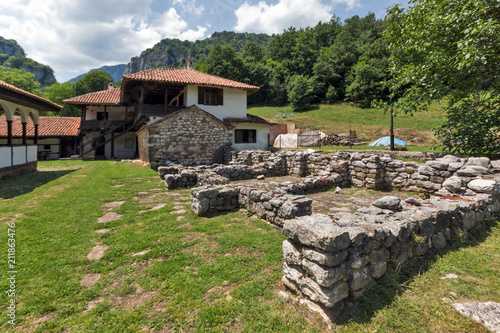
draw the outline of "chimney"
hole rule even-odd
[[[116,87],[114,87],[114,84],[115,83],[112,82],[108,83],[108,90],[112,90]]]
[[[190,60],[188,61],[187,62],[187,69],[194,69],[194,61]]]

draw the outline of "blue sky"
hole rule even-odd
[[[217,0],[56,0],[9,0],[0,2],[0,36],[18,41],[30,58],[53,67],[58,82],[63,82],[91,69],[107,65],[128,63],[132,56],[137,56],[144,50],[153,46],[164,38],[175,38],[192,41],[209,37],[213,32],[226,30],[239,32],[278,33],[291,26],[298,28],[316,25],[320,21],[328,21],[332,15],[345,19],[355,15],[364,16],[371,12],[375,13],[378,18],[384,17],[387,7],[399,3],[406,5],[407,1],[382,0],[378,1],[357,0]]]

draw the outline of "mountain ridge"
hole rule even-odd
[[[229,31],[215,32],[209,37],[205,39],[192,42],[186,40],[172,39],[167,38],[162,40],[151,48],[146,49],[138,56],[132,57],[123,74],[132,74],[143,70],[166,67],[184,67],[189,59],[196,62],[202,57],[206,57],[215,45],[229,45],[237,51],[241,51],[247,43],[253,42],[259,45],[267,45],[272,37],[266,34],[246,33],[239,33]]]
[[[18,42],[12,39],[7,39],[0,36],[0,66],[20,69],[34,74],[34,79],[40,83],[40,87],[43,88],[51,85],[57,82],[53,70],[50,66],[42,64],[30,58],[26,57],[24,50],[18,43]]]
[[[125,70],[127,66],[126,64],[121,64],[117,65],[106,65],[96,69],[92,69],[86,73],[80,75],[76,77],[69,80],[67,81],[75,83],[85,75],[95,71],[101,70],[105,71],[110,74],[110,75],[113,79],[114,83],[121,80]]]

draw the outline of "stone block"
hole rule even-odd
[[[373,202],[372,205],[374,206],[382,209],[399,210],[402,208],[401,203],[401,199],[395,196],[386,196],[384,197],[379,199]]]
[[[307,246],[329,252],[338,252],[348,247],[350,243],[349,233],[342,228],[336,226],[328,216],[320,214],[315,214],[315,215],[299,217],[300,218],[285,221],[283,231],[285,235],[295,241]]]
[[[306,247],[302,247],[302,253],[305,258],[309,260],[317,263],[323,266],[330,267],[336,266],[343,262],[348,256],[348,252],[345,250],[338,252],[332,253]]]
[[[304,271],[290,266],[285,263],[284,266],[284,272],[287,279],[295,284],[295,287],[303,294],[313,301],[320,303],[330,308],[335,306],[340,301],[348,297],[348,287],[346,282],[340,281],[328,288],[322,287],[310,278],[306,277]]]
[[[355,270],[352,272],[352,276],[349,282],[349,286],[352,292],[353,291],[357,291],[362,289],[368,286],[372,280],[372,278],[367,274],[360,270]]]
[[[302,250],[302,246],[294,243],[289,240],[285,240],[284,242],[283,240],[283,255],[285,260],[287,264],[292,265],[301,265],[303,257],[301,250]]]
[[[493,180],[476,179],[471,181],[467,184],[467,187],[477,193],[484,193],[493,194],[500,193],[500,188],[498,184]]]
[[[326,267],[319,265],[314,262],[303,258],[302,266],[306,272],[310,274],[319,285],[323,287],[329,287],[338,281],[342,280],[347,275],[349,271],[349,267],[346,263],[333,267]]]

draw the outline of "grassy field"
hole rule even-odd
[[[3,246],[0,331],[5,332],[253,332],[321,332],[319,328],[308,322],[276,293],[281,290],[283,233],[263,221],[239,211],[209,218],[198,217],[189,210],[189,190],[166,191],[155,171],[129,163],[107,162],[58,161],[39,163],[39,172],[0,182],[0,242]],[[446,251],[432,252],[424,259],[413,259],[409,265],[379,280],[379,286],[350,306],[350,315],[344,315],[334,331],[343,332],[487,332],[482,326],[458,314],[442,298],[455,291],[458,301],[500,301],[500,225],[493,221],[486,227],[473,234],[470,239]],[[7,311],[9,283],[7,279],[7,247],[8,229],[14,230],[16,263],[16,327],[8,323]],[[87,256],[97,245],[105,250],[102,259],[90,260]],[[115,212],[120,219],[99,223],[99,218]],[[458,274],[458,279],[439,279],[449,273]]]
[[[288,123],[295,122],[297,127],[313,126],[327,134],[333,133],[342,134],[348,134],[350,129],[356,132],[357,136],[365,141],[369,142],[383,136],[389,135],[390,119],[390,113],[386,113],[382,110],[370,108],[366,109],[355,107],[345,103],[334,105],[320,105],[305,111],[296,111],[293,118],[289,118],[291,107],[249,107],[248,113],[275,120],[281,123]],[[424,145],[431,145],[434,139],[431,129],[444,123],[445,119],[444,115],[438,111],[440,105],[436,104],[431,106],[430,111],[417,113],[412,116],[399,114],[394,117],[395,136],[411,144]],[[284,111],[288,118],[284,119],[280,117]],[[274,118],[276,111],[280,116],[279,120]]]

